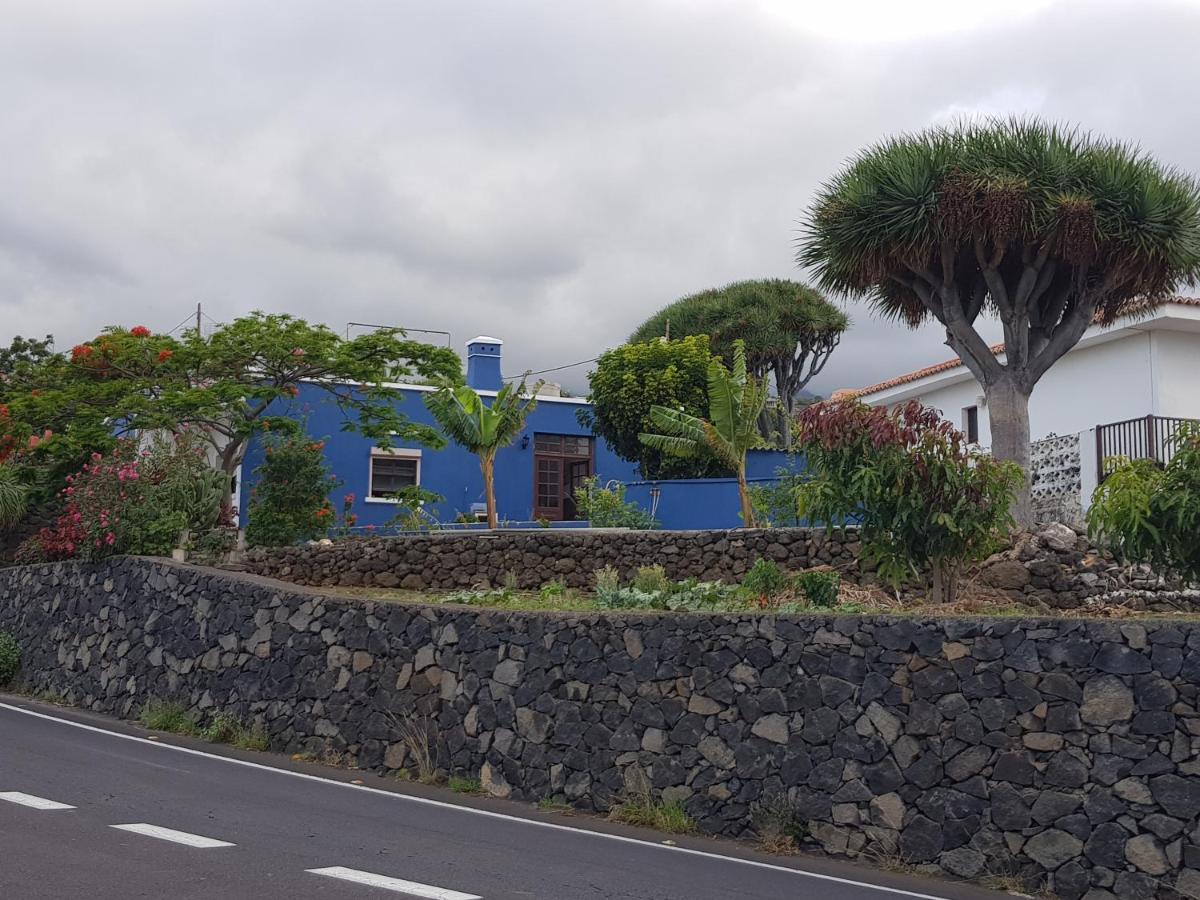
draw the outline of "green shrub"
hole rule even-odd
[[[626,824],[675,834],[690,834],[696,830],[695,823],[678,801],[664,802],[647,793],[635,796],[613,807],[610,813],[610,819]]]
[[[799,489],[808,476],[790,469],[778,468],[775,472],[776,480],[769,483],[752,484],[748,489],[757,522],[760,527],[796,527],[801,525],[803,521],[798,511],[796,496]]]
[[[29,500],[29,488],[21,479],[17,470],[11,466],[0,464],[0,533],[11,529],[21,522],[27,512]]]
[[[293,435],[272,436],[267,439],[263,461],[255,470],[257,482],[251,493],[246,531],[246,542],[252,546],[285,546],[324,535],[334,523],[334,511],[327,494],[337,484],[324,462],[324,443]]]
[[[831,608],[837,605],[838,601],[840,584],[840,577],[837,572],[821,570],[808,570],[798,574],[795,579],[796,592],[802,595],[810,606],[821,608]]]
[[[644,592],[666,591],[671,584],[662,565],[656,565],[639,567],[632,582],[633,587]]]
[[[196,735],[201,733],[194,716],[181,704],[174,702],[154,699],[147,702],[143,707],[139,715],[139,723],[148,729],[186,735]]]
[[[624,528],[644,530],[657,528],[658,522],[637,504],[625,501],[626,489],[625,484],[615,483],[612,487],[600,486],[597,476],[585,480],[584,484],[575,494],[579,517],[589,522],[591,526],[599,528]]]
[[[1200,425],[1184,424],[1174,438],[1174,454],[1165,468],[1150,460],[1110,460],[1106,479],[1096,489],[1087,515],[1090,535],[1110,544],[1124,559],[1148,564],[1163,573],[1176,573],[1187,581],[1200,582]]]
[[[743,578],[742,587],[748,592],[761,601],[773,599],[783,592],[788,585],[788,579],[775,562],[759,557]]]
[[[5,685],[11,682],[18,671],[20,660],[20,649],[16,640],[10,633],[0,631],[0,685]]]
[[[814,522],[834,528],[856,523],[861,531],[863,556],[875,563],[880,576],[896,586],[909,578],[926,577],[932,602],[953,602],[963,568],[995,551],[1006,539],[1014,523],[1010,510],[1024,476],[1018,465],[999,461],[974,447],[935,411],[913,401],[892,410],[851,400],[818,403],[805,409],[797,419],[797,447],[806,459],[813,477],[798,489],[798,513]]]

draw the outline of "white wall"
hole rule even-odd
[[[1036,441],[1052,434],[1063,435],[1077,433],[1098,425],[1148,415],[1155,409],[1151,357],[1151,332],[1133,332],[1108,341],[1076,348],[1057,362],[1036,387],[1030,401],[1031,439]],[[945,417],[958,427],[963,428],[962,409],[975,404],[984,391],[973,378],[968,377],[955,383],[932,386],[919,392],[916,397],[924,404],[939,409]],[[979,411],[980,444],[987,447],[991,441],[987,410],[982,406]],[[1192,372],[1200,365],[1200,335],[1191,335],[1191,340]],[[891,405],[897,401],[882,392],[865,400],[873,405],[883,401]],[[1172,348],[1171,365],[1176,365],[1175,348]],[[912,385],[907,385],[905,400],[911,395]],[[1191,403],[1200,403],[1193,389]],[[1196,384],[1198,377],[1194,376],[1189,383]]]
[[[1153,413],[1164,416],[1200,419],[1200,333],[1159,330],[1151,332],[1154,352],[1154,370],[1156,403]]]

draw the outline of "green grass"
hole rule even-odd
[[[240,749],[259,751],[268,750],[269,740],[264,730],[257,726],[248,726],[228,713],[217,713],[201,732],[201,737],[211,742],[228,744]]]
[[[694,833],[696,829],[695,823],[687,814],[678,802],[664,803],[650,796],[646,795],[632,798],[613,808],[609,815],[610,819],[626,824],[643,827],[674,834],[687,834]]]
[[[572,806],[560,798],[554,797],[540,799],[536,805],[537,809],[548,812],[555,812],[567,814],[573,814],[575,810]]]
[[[478,794],[482,792],[481,781],[477,778],[473,778],[457,776],[451,776],[448,781],[448,786],[451,791],[460,794]]]
[[[185,735],[198,735],[200,730],[194,716],[181,704],[169,701],[151,700],[144,705],[138,717],[139,723],[147,729]]]

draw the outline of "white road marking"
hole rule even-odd
[[[430,900],[483,900],[480,896],[380,875],[338,866],[306,870],[310,874],[326,876],[367,886],[386,889]]]
[[[573,833],[578,836],[612,841],[778,872],[796,876],[852,886],[880,893],[922,900],[947,900],[938,896],[734,856],[686,847],[667,845],[629,836],[589,830],[584,828],[517,816],[428,798],[388,791],[364,785],[355,785],[318,776],[161,742],[152,743],[139,736],[117,732],[0,702],[0,708],[37,718],[119,739],[266,772],[377,795],[399,801],[434,807],[511,823]]]
[[[0,800],[6,801],[44,811],[74,809],[75,807],[20,792],[0,792]]]
[[[196,848],[205,849],[236,846],[235,844],[184,832],[144,823],[111,825],[112,828],[173,842]]]

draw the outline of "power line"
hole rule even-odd
[[[530,376],[550,373],[589,364],[598,361],[599,357],[595,357],[587,360],[536,371],[527,371],[521,375],[517,376],[508,376],[504,380],[509,381]]]

